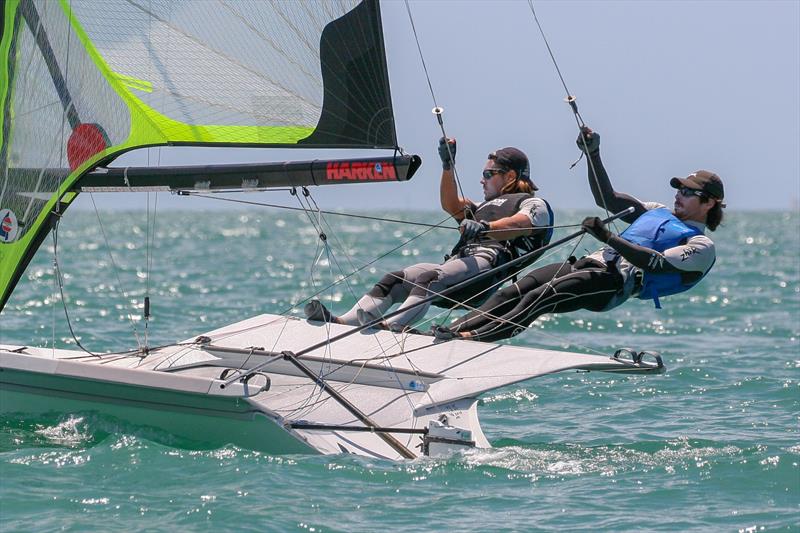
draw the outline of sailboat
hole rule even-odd
[[[2,125],[0,212],[0,307],[1,311],[33,256],[79,194],[90,192],[170,191],[176,193],[261,190],[410,180],[421,164],[420,157],[404,153],[397,142],[378,0],[232,3],[175,1],[7,0],[2,9],[0,50]],[[49,413],[97,412],[165,432],[195,446],[218,446],[228,443],[269,453],[347,453],[391,460],[433,456],[490,445],[478,422],[478,398],[485,392],[552,373],[573,370],[656,374],[665,371],[660,357],[622,350],[612,355],[592,355],[459,340],[440,342],[430,336],[314,322],[291,316],[261,314],[164,346],[103,354],[74,349],[0,344],[0,413],[19,417]],[[155,146],[252,147],[379,149],[392,155],[345,159],[160,167],[112,167],[111,162],[128,151]]]

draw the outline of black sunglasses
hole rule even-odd
[[[503,168],[498,168],[500,169],[487,169],[483,170],[482,175],[484,179],[489,180],[495,175],[498,174],[508,173],[508,170]]]
[[[708,194],[703,191],[686,187],[682,187],[677,190],[681,196],[686,197],[697,196],[701,198],[708,198]]]

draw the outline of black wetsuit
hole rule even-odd
[[[609,246],[572,264],[556,263],[533,270],[516,283],[497,292],[478,309],[467,314],[450,325],[449,330],[457,332],[470,332],[474,340],[493,341],[516,335],[542,314],[568,312],[580,309],[603,311],[617,306],[641,289],[642,273],[680,273],[689,282],[694,282],[708,270],[704,267],[680,264],[685,268],[679,268],[662,254],[652,249],[640,246],[614,235],[608,241]],[[589,181],[596,203],[612,212],[619,212],[632,206],[635,212],[622,218],[625,222],[632,223],[650,208],[658,207],[658,204],[646,204],[627,194],[614,192],[598,151],[591,155],[592,163],[589,167]],[[687,246],[713,264],[714,249],[711,240],[701,234],[697,247]],[[592,168],[597,171],[597,179],[593,177]]]
[[[544,313],[567,312],[582,309],[603,311],[623,284],[622,276],[614,269],[610,269],[601,262],[585,257],[573,264],[565,263],[550,264],[534,270],[523,277],[518,282],[495,293],[479,309],[469,313],[452,324],[450,329],[454,331],[470,331],[475,340],[493,341],[513,336],[524,330],[525,326]]]

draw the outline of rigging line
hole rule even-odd
[[[338,237],[338,235],[324,218],[320,212],[319,208],[309,191],[306,200],[310,209],[316,208],[319,217],[318,221],[320,228],[321,236],[322,234],[322,225],[324,222],[330,233],[336,241],[338,245],[350,266],[352,272],[357,268],[346,251],[347,249]],[[327,238],[324,241],[325,245],[325,249],[329,259],[329,264],[332,274],[332,267],[331,258],[334,261],[342,276],[344,276],[345,272],[333,253]],[[357,301],[359,300],[358,296],[354,293],[353,288],[348,282],[346,286],[352,297]],[[379,339],[376,339],[381,350],[385,354],[386,350],[381,344]],[[314,207],[311,206],[312,202]]]
[[[324,219],[310,193],[304,186],[301,193],[303,198],[299,194],[295,194],[300,205],[304,207],[306,214],[317,232],[318,232],[319,238],[323,243],[323,249],[327,257],[330,274],[333,276],[333,267],[334,263],[343,277],[344,271],[333,253],[329,242],[322,226]],[[328,223],[328,229],[337,241],[342,250],[346,250]],[[352,297],[357,298],[353,290],[348,282],[346,286]],[[330,339],[330,325],[326,323],[326,337]],[[325,356],[331,356],[329,344],[325,346]],[[345,252],[343,252],[353,268],[352,262]],[[314,217],[315,212],[312,201],[317,208],[316,213],[316,220]],[[324,391],[319,389],[318,396]],[[318,377],[323,378],[320,374]],[[305,197],[305,205],[303,199]],[[308,399],[310,402],[311,396]]]
[[[537,330],[533,329],[534,321],[527,325],[516,322],[513,320],[505,319],[484,311],[483,315],[499,322],[523,328],[527,331],[532,331],[536,334],[556,340],[561,341],[562,339],[558,336],[553,334],[549,334],[541,330]],[[551,285],[559,270],[567,263],[569,257],[573,256],[576,250],[584,238],[583,234],[576,242],[572,249],[551,278],[546,284]],[[570,345],[583,349],[587,351],[602,355],[607,355],[603,352],[588,346],[576,343],[570,341]],[[531,306],[534,306],[543,298],[544,294],[543,292]],[[514,276],[509,276],[506,280],[510,278]]]
[[[432,322],[441,316],[450,313],[456,309],[463,308],[469,311],[474,311],[479,313],[483,316],[502,323],[511,325],[528,330],[529,326],[498,316],[486,311],[482,311],[479,307],[472,306],[467,303],[495,287],[503,284],[520,273],[520,272],[513,272],[505,277],[492,284],[488,287],[464,301],[460,301],[450,297],[444,293],[447,287],[441,291],[433,291],[426,287],[427,293],[431,296],[436,296],[457,305],[452,308],[444,310],[430,318],[422,321],[420,324],[424,324]],[[404,280],[406,282],[416,287],[423,288],[422,286],[412,281]],[[579,238],[578,242],[569,255],[572,255],[581,241]],[[566,258],[562,264],[568,262]],[[552,253],[547,255],[551,255],[555,252],[555,248]],[[556,277],[554,276],[550,281]]]
[[[443,294],[433,291],[429,291],[432,295],[437,295],[443,299],[459,304],[468,311],[478,311],[484,316],[501,323],[511,325],[528,331],[532,331],[538,335],[562,342],[563,340],[559,336],[540,330],[534,329],[533,322],[527,325],[511,320],[502,317],[486,311],[482,311],[477,307],[467,305],[466,302],[459,302]],[[606,355],[605,353],[589,346],[570,341],[569,345],[600,355]],[[405,355],[408,362],[416,374],[416,367],[404,351],[399,354],[377,358],[366,359],[365,362],[375,359],[380,359],[387,360],[398,355]],[[443,311],[435,316],[422,322],[423,323],[431,322],[440,316],[453,311],[453,309]],[[568,257],[574,254],[575,251],[582,241],[580,237],[569,253]],[[512,274],[492,285],[502,284],[515,276]],[[552,255],[556,250],[555,249],[550,253],[545,256]],[[562,263],[562,268],[568,259],[565,259]],[[534,304],[538,303],[541,298],[541,295]],[[552,283],[554,277],[547,283]],[[414,285],[419,286],[412,282],[408,282]]]
[[[346,248],[339,239],[337,234],[320,212],[319,217],[320,226],[323,222],[337,242],[349,264],[351,269],[355,269],[352,259],[346,252]],[[382,354],[387,358],[388,356],[387,348],[383,346],[379,337],[376,334],[375,339]],[[319,214],[319,207],[310,192],[306,198],[307,203],[311,206],[312,202]],[[359,300],[353,292],[352,288],[348,282],[347,287],[354,299]],[[325,239],[325,248],[328,253],[330,258],[331,254],[329,244]],[[398,344],[397,335],[393,332],[391,332],[396,344]],[[330,326],[328,323],[326,330],[329,339]],[[330,351],[329,343],[326,347],[326,353]],[[344,275],[344,273],[337,261],[337,266]],[[404,336],[401,332],[400,337],[402,343]],[[329,258],[329,266],[331,265]],[[406,400],[410,402],[409,398]]]
[[[528,0],[529,7],[552,61],[566,93],[566,101],[569,103],[575,117],[579,131],[579,137],[582,142],[584,150],[582,152],[581,157],[589,150],[586,141],[583,135],[583,130],[586,126],[584,121],[578,110],[576,100],[569,90],[557,62],[548,40],[540,23],[533,4],[533,0]],[[593,162],[587,153],[587,163],[591,170],[593,178],[599,190],[601,190]],[[601,195],[604,210],[607,217],[611,215],[606,203],[605,197]],[[616,231],[616,224],[614,226]]]
[[[308,297],[280,311],[278,314],[282,316],[286,315],[292,310],[314,298],[331,288],[345,281],[351,277],[374,264],[382,259],[422,237],[451,219],[451,215],[448,215],[438,223],[404,241],[398,245],[390,249],[346,275],[341,279],[334,281]],[[216,338],[216,340],[222,340],[249,330],[256,329],[264,324],[258,324],[227,333]]]
[[[427,294],[433,296],[437,296],[456,305],[448,310],[445,310],[431,318],[420,322],[423,324],[430,322],[447,313],[449,314],[458,307],[462,307],[470,311],[477,311],[488,317],[499,320],[504,320],[499,317],[481,311],[476,307],[468,305],[467,302],[475,299],[494,288],[499,286],[518,275],[524,268],[517,271],[509,269],[510,273],[504,277],[493,283],[486,288],[464,301],[454,299],[443,293],[448,288],[446,287],[440,291],[434,291],[415,282],[410,280],[403,279],[403,281],[415,287],[425,289]],[[580,239],[569,255],[571,256],[581,241]],[[508,322],[515,326],[526,327],[506,320],[503,322]],[[393,272],[384,272],[387,274],[394,276]],[[555,278],[554,274],[550,281]],[[546,255],[552,255],[552,252]],[[506,230],[497,230],[500,231],[508,231]],[[567,259],[563,261],[566,263]]]
[[[494,283],[488,287],[464,301],[456,300],[440,292],[432,291],[428,290],[432,295],[436,295],[443,299],[456,304],[454,307],[443,310],[432,317],[421,322],[421,324],[431,323],[444,315],[448,315],[457,309],[462,308],[468,311],[478,311],[484,316],[516,326],[524,328],[526,326],[502,318],[485,311],[480,311],[479,307],[472,306],[467,303],[492,289],[505,283],[522,272],[522,270],[512,273]],[[544,255],[537,259],[537,262],[556,253],[558,249],[554,249],[549,253]],[[412,281],[408,283],[414,284]]]
[[[55,354],[56,344],[55,339],[56,335],[55,331],[56,325],[56,316],[55,289],[58,284],[57,264],[55,254],[55,241],[54,243],[54,257],[53,259],[55,271],[53,293],[53,300],[51,308],[51,342],[53,358],[55,359]],[[55,233],[56,230],[54,226],[52,233],[54,241],[56,240]],[[63,301],[63,295],[62,297],[62,303]]]
[[[535,334],[555,340],[562,341],[560,337],[556,335],[547,333],[541,330],[537,330],[533,328],[534,321],[527,325],[511,320],[500,317],[488,312],[481,312],[483,316],[487,317],[498,322],[522,328],[527,331],[533,331]],[[574,253],[583,240],[583,236],[581,236],[570,251],[567,257],[556,271],[556,274],[565,265],[569,257],[574,255]],[[580,348],[587,351],[602,355],[608,355],[603,352],[588,346],[570,341],[570,345]],[[545,294],[543,292],[530,307],[536,306]],[[547,285],[551,285],[556,276],[555,273],[547,283]],[[468,306],[464,306],[473,311],[480,311],[479,309]],[[514,276],[507,277],[502,283]]]
[[[324,287],[315,293],[285,309],[281,310],[278,314],[284,316],[294,309],[323,293],[325,291],[335,286],[377,262],[407,245],[415,240],[420,238],[435,228],[430,228],[405,241],[375,258],[339,280],[337,280]],[[233,331],[215,338],[215,340],[223,340],[250,330],[256,329],[265,324],[256,324],[239,330]],[[451,218],[449,214],[441,223],[445,222]]]
[[[405,0],[405,6],[407,11],[420,58],[427,81],[432,98],[435,107],[439,108],[436,98],[434,90],[421,47],[413,17],[408,0]]]
[[[478,309],[472,306],[466,305],[465,306],[466,302],[462,302],[446,296],[436,291],[430,291],[431,295],[436,295],[455,304],[459,304],[460,306],[472,311],[477,311]],[[496,286],[501,285],[519,273],[512,272],[512,273],[496,282],[479,293],[473,296],[472,299],[473,299],[488,291]],[[581,225],[579,224],[565,224],[567,225],[555,226],[540,226],[543,228],[551,228],[549,227],[557,228],[561,228],[576,227]],[[313,197],[309,193],[309,198],[314,202],[315,210],[318,213],[326,212],[320,209]],[[334,286],[336,284],[331,284],[316,293],[315,296],[320,294],[326,290]],[[321,227],[321,223],[319,219],[315,225],[315,230],[316,228],[318,232],[322,231],[317,227]],[[503,320],[499,317],[495,317],[488,313],[485,315],[498,320]],[[351,293],[351,294],[355,299],[355,293],[354,295],[352,289],[348,284],[348,289]],[[305,211],[305,208],[289,208],[300,211]],[[511,322],[509,322],[513,325],[521,327],[527,327],[522,325]],[[326,246],[326,250],[328,250],[329,260],[329,265],[333,265],[330,262],[330,252]],[[340,265],[339,266],[337,262],[337,267],[339,267],[341,273],[344,275],[344,272]],[[348,262],[350,262],[351,268],[356,268],[348,258]],[[409,283],[416,286],[421,287],[413,282],[409,281]],[[425,226],[434,227],[442,227],[440,226],[435,226],[427,224]],[[281,314],[284,314],[290,310],[291,308],[282,312]],[[335,237],[335,233],[331,232],[331,233],[338,241],[338,237]],[[316,287],[316,286],[312,278],[312,286]],[[338,245],[344,249],[344,246],[340,243]],[[373,218],[380,220],[375,217],[368,217]],[[268,204],[259,204],[262,205],[270,205]],[[499,231],[507,231],[505,230],[496,230]],[[332,213],[335,214],[342,214],[340,213]],[[357,270],[352,273],[358,272]],[[196,196],[202,196],[201,194]],[[223,200],[229,200],[228,198]],[[431,319],[427,321],[430,322]],[[312,274],[313,277],[313,271]]]
[[[149,296],[150,290],[150,279],[155,252],[155,246],[157,222],[158,192],[154,192],[154,196],[153,209],[152,228],[150,232],[149,255],[147,266],[147,293]],[[149,197],[148,199],[148,210],[149,208]]]
[[[311,273],[312,286],[315,290],[318,286],[313,278],[313,273],[316,266],[324,253],[327,257],[329,273],[332,279],[335,279],[333,268],[333,263],[330,257],[330,253],[327,242],[317,238],[317,252],[314,261],[311,266]],[[325,402],[326,398],[322,398],[323,390],[315,387],[309,394],[300,407],[295,408],[293,412],[296,413],[311,412],[315,406]],[[285,320],[282,328],[273,345],[273,351],[276,348],[278,339],[286,327],[288,320]],[[331,324],[326,322],[324,326],[326,338],[330,338]],[[323,357],[332,357],[329,344],[323,353]]]
[[[150,253],[150,191],[147,191],[146,196],[146,211],[145,254],[145,299],[149,299],[149,275]],[[147,348],[149,344],[148,339],[148,318],[147,313],[144,313],[144,343]]]
[[[146,232],[146,270],[145,275],[146,279],[144,311],[143,315],[144,321],[144,332],[145,348],[149,350],[149,330],[150,308],[150,280],[152,269],[152,265],[154,254],[157,214],[158,193],[154,192],[154,197],[152,219],[152,230],[150,222],[150,193],[148,190],[147,195],[147,209]]]
[[[320,243],[320,239],[317,239],[316,246],[313,256],[314,258],[311,264],[309,271],[309,278],[312,288],[316,289],[318,285],[317,281],[314,276],[316,269],[317,265],[321,259],[324,251]],[[320,278],[320,285],[322,282]]]
[[[376,319],[336,335],[324,342],[313,344],[293,354],[293,357],[299,357],[318,349],[325,345],[338,341],[376,326],[383,320]],[[587,231],[582,229],[556,241],[506,263],[506,268],[521,263],[532,253],[550,250],[568,241],[583,235]],[[451,294],[463,288],[467,282],[474,282],[494,274],[499,267],[495,267],[474,277],[452,286],[444,291]],[[408,310],[428,303],[436,297],[429,297],[413,304],[404,309],[396,310],[386,314],[384,318],[390,318]],[[625,216],[633,212],[634,208],[630,207],[604,220],[603,223],[609,223],[610,219]],[[247,375],[254,374],[266,365],[262,364],[251,369]],[[224,382],[227,385],[241,378],[237,377]]]
[[[571,94],[564,79],[551,48],[540,23],[535,11],[532,0],[528,0],[528,4],[539,30],[558,75],[568,97],[572,95]],[[580,125],[584,125],[579,113],[575,109],[576,117],[580,120]]]
[[[360,219],[403,224],[411,226],[418,226],[438,229],[459,230],[459,227],[442,225],[453,217],[450,215],[443,221],[437,224],[432,224],[395,219],[378,217],[318,209],[314,210],[327,215],[343,216]],[[179,195],[236,203],[261,207],[265,207],[296,211],[304,211],[303,208],[260,202],[228,198],[182,190]],[[537,229],[562,229],[577,228],[582,225],[578,223],[576,224],[550,225],[545,225],[537,226]],[[507,228],[498,230],[486,230],[484,233],[508,232]],[[291,187],[284,189],[272,189],[263,192],[290,191]],[[223,191],[226,192],[241,192],[239,191]]]
[[[488,312],[482,312],[483,315],[499,323],[495,325],[495,330],[503,324],[519,327],[527,331],[529,330],[556,340],[562,341],[558,336],[533,329],[533,325],[536,321],[532,321],[527,325],[517,322],[517,318],[508,319],[494,315]],[[549,281],[540,286],[552,288],[552,283],[560,269],[568,262],[568,258],[564,260]],[[599,354],[605,355],[605,353],[587,346],[575,343],[570,343],[585,350]],[[545,297],[545,291],[532,303],[526,309],[536,308],[538,303]],[[584,237],[581,236],[575,244],[568,255],[572,256]],[[522,299],[522,295],[520,295],[520,302]],[[527,322],[527,317],[523,319]]]
[[[317,265],[322,258],[323,254],[327,252],[327,248],[322,245],[323,244],[321,239],[316,239],[316,249],[314,253],[314,257],[309,270],[309,276],[312,289],[316,290],[318,286],[317,281],[314,276]],[[328,265],[331,279],[335,279],[330,258],[328,258]],[[330,337],[330,325],[326,323],[326,335]],[[273,351],[277,344],[277,340],[273,346]],[[322,283],[322,279],[320,277],[320,284]],[[284,323],[284,329],[286,324]],[[281,331],[282,334],[283,329]]]
[[[94,357],[101,357],[84,347],[78,339],[72,327],[67,305],[64,294],[63,285],[63,279],[58,260],[58,229],[60,222],[60,217],[57,217],[52,231],[53,247],[53,260],[55,279],[60,294],[66,320],[69,331],[73,339],[78,347],[88,354]],[[55,325],[53,327],[53,349],[55,349]],[[55,318],[52,322],[55,324]],[[55,310],[55,302],[53,308]]]
[[[77,345],[89,353],[80,343],[74,333],[70,322],[63,291],[63,284],[57,259],[57,232],[61,214],[60,215],[61,197],[55,203],[55,209],[54,213],[56,216],[52,234],[54,246],[54,253],[53,260],[56,278],[56,282],[58,286],[61,298],[70,332]],[[61,140],[59,144],[59,161],[64,161],[64,146],[65,126],[68,116],[68,110],[75,114],[74,104],[70,101],[68,106],[64,108],[61,114],[61,126],[60,130]],[[72,26],[70,23],[67,38],[66,62],[64,76],[65,88],[66,82],[69,78],[69,53],[71,48]],[[55,350],[55,298],[54,298],[52,310],[52,346],[54,352]],[[59,174],[56,192],[60,190],[63,183],[63,178]],[[38,192],[42,177],[41,172],[35,188]],[[31,200],[23,216],[27,219],[29,208],[33,203]],[[40,17],[37,26],[37,37],[42,25]],[[69,3],[69,9],[73,8],[71,0]]]
[[[122,293],[123,298],[127,298],[127,295],[120,278],[118,268],[114,259],[112,251],[97,207],[93,197],[93,193],[89,192],[89,196],[92,202],[99,225],[102,234],[106,245],[114,272],[117,279],[118,285]],[[142,346],[132,314],[129,312],[127,316],[132,328],[133,332],[138,347],[141,351]]]
[[[449,226],[444,226],[440,224],[431,224],[370,216],[350,213],[345,213],[316,209],[320,213],[328,215],[347,216],[347,217],[385,222],[389,222],[417,226],[444,229],[457,230],[457,227]],[[265,207],[275,208],[296,211],[305,211],[304,208],[293,207],[267,203],[219,197],[212,195],[206,195],[189,191],[185,191],[182,195],[215,200]]]
[[[380,359],[388,364],[389,368],[394,374],[394,376],[398,384],[402,384],[402,381],[394,371],[394,367],[391,361],[391,356],[388,349],[383,345],[379,336],[375,334],[374,339],[377,344],[381,354],[381,356],[373,359]],[[395,345],[399,346],[402,352],[404,352],[403,346],[405,337],[404,333],[400,333],[400,342],[397,341],[397,334],[391,332],[395,341]],[[367,365],[367,360],[362,365],[358,373],[355,374],[348,384],[351,385],[355,382],[363,369]],[[332,357],[331,345],[330,343],[325,346],[325,354]],[[327,338],[330,338],[331,323],[326,323],[326,334]],[[408,393],[404,394],[404,395],[412,408],[413,406]],[[416,369],[412,369],[417,377],[419,377]],[[353,268],[352,261],[348,256],[348,262],[350,262]],[[330,250],[326,241],[326,251]],[[329,268],[331,268],[331,275],[332,273],[332,268],[329,260]],[[326,378],[328,375],[322,375],[320,377]],[[344,391],[346,387],[340,390]],[[408,356],[405,357],[408,361]]]
[[[320,291],[297,303],[282,312],[281,314],[287,313],[291,310],[317,296],[326,290],[342,282],[391,254],[404,247],[415,240],[420,238],[434,229],[436,228],[434,227],[427,229],[420,233],[408,239],[400,244],[380,255],[371,261],[366,263],[343,278],[332,283],[325,287]],[[442,222],[443,223],[449,220],[452,216],[448,215]]]
[[[404,0],[405,5],[411,26],[420,59],[431,95],[434,106],[433,112],[436,116],[442,135],[446,140],[448,139],[443,122],[443,109],[438,104],[432,83],[424,57],[413,17],[408,0]],[[446,143],[449,158],[458,190],[461,197],[466,198],[461,185],[455,161],[454,155],[451,150],[449,143]],[[464,206],[463,211],[467,212],[468,208]]]
[[[333,267],[335,261],[332,257],[332,252],[327,239],[324,240],[320,238],[317,243],[322,242],[322,246],[319,246],[320,252],[315,262],[320,260],[324,252],[327,259],[329,275],[330,275],[331,279],[335,279]],[[326,336],[330,338],[330,324],[326,322],[325,326]],[[328,345],[324,353],[326,356],[330,356],[330,350]],[[348,283],[347,286],[352,295],[352,290]],[[318,218],[317,222],[321,225],[321,221]],[[316,288],[316,283],[313,287]]]

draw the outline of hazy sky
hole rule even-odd
[[[533,4],[570,90],[576,96],[583,119],[601,134],[603,157],[616,188],[640,198],[671,203],[670,176],[683,176],[699,168],[713,169],[724,178],[728,208],[798,208],[800,193],[800,1],[538,1]],[[571,171],[569,165],[579,154],[574,143],[578,131],[564,91],[526,1],[451,1],[410,1],[410,6],[439,106],[443,106],[446,132],[458,140],[457,167],[466,195],[481,200],[480,173],[488,152],[506,145],[516,146],[528,153],[539,192],[557,208],[592,207],[584,161]],[[435,150],[441,131],[431,111],[433,103],[415,44],[404,2],[390,0],[382,6],[398,138],[406,151],[421,155],[425,164],[409,183],[318,187],[313,192],[321,207],[438,209],[439,160]],[[257,161],[325,157],[316,152],[276,150],[231,150],[207,152],[161,149],[162,164],[186,164],[213,161]],[[220,204],[166,195],[159,205],[203,208]],[[283,193],[248,195],[247,199],[284,202]],[[127,158],[128,164],[142,164],[135,156]],[[120,205],[116,199],[103,201],[102,205]],[[157,149],[150,149],[151,161],[158,157]]]

